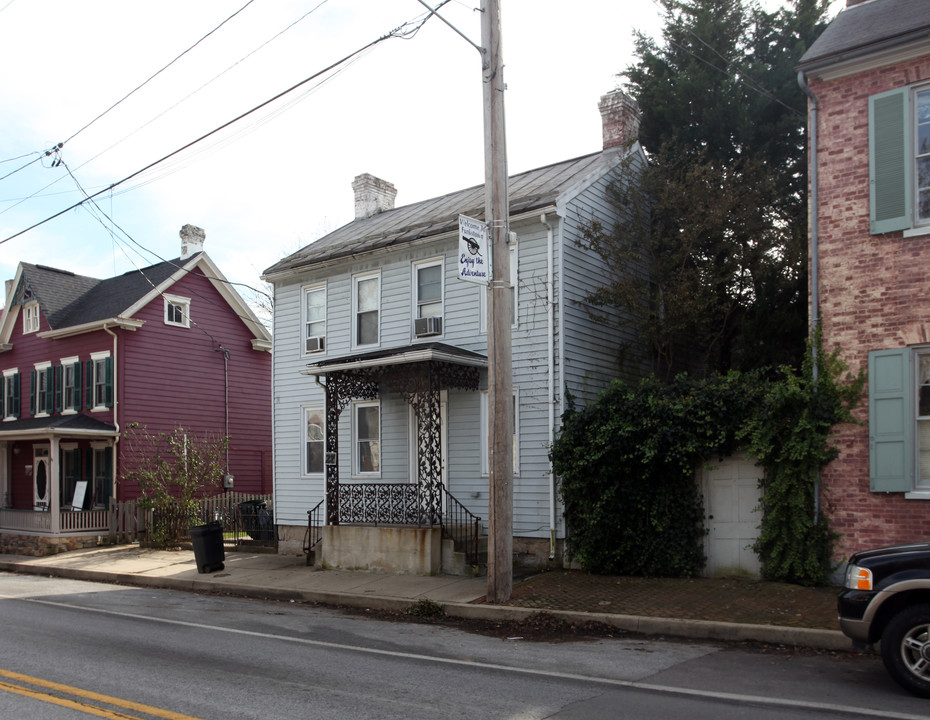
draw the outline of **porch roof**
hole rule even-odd
[[[442,343],[421,343],[411,345],[330,359],[310,364],[304,369],[300,370],[301,374],[313,376],[326,376],[331,373],[335,373],[388,366],[432,362],[439,362],[477,368],[486,368],[488,364],[487,358],[478,353]]]
[[[99,437],[112,437],[118,432],[116,427],[81,413],[65,415],[55,415],[47,417],[29,418],[0,422],[0,439],[6,440],[19,438],[26,439],[31,437],[55,435],[64,436]]]

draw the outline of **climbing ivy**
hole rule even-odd
[[[835,353],[826,358],[810,351],[800,374],[785,368],[772,379],[759,371],[724,375],[698,380],[680,376],[667,384],[651,377],[634,386],[615,380],[594,404],[579,411],[572,408],[563,416],[562,434],[551,450],[554,473],[559,474],[571,555],[587,569],[597,572],[635,575],[689,577],[703,569],[703,508],[695,471],[742,446],[765,470],[762,526],[756,547],[765,578],[802,584],[819,584],[827,578],[834,536],[823,516],[814,517],[814,495],[818,470],[836,455],[827,440],[834,424],[851,420],[851,409],[861,396],[863,378],[837,380],[844,370]]]

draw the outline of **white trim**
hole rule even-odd
[[[316,283],[305,285],[300,288],[300,356],[305,357],[326,356],[326,342],[328,319],[328,285],[326,280]],[[323,334],[314,337],[321,337],[323,341],[323,348],[317,351],[308,352],[306,348],[308,339],[307,330],[308,321],[307,314],[307,295],[313,292],[322,292],[323,296]]]
[[[91,408],[91,412],[96,412],[108,410],[104,400],[104,404],[97,404],[96,389],[98,382],[97,372],[98,362],[104,361],[103,368],[103,372],[106,373],[106,365],[105,360],[111,357],[111,352],[108,350],[91,353],[90,358],[92,362],[91,369],[92,374],[91,389],[93,404]],[[106,379],[104,375],[103,384],[106,388]],[[113,375],[115,376],[116,371],[114,363]],[[85,405],[88,404],[85,398]]]
[[[301,426],[300,467],[300,476],[306,478],[315,478],[317,479],[325,477],[326,467],[325,459],[326,447],[326,413],[324,404],[302,405],[300,409]],[[322,420],[323,440],[323,468],[319,471],[311,471],[308,469],[307,446],[309,440],[307,435],[309,415],[313,412],[319,412]]]
[[[25,302],[22,307],[23,317],[23,334],[33,334],[39,331],[41,324],[39,304],[36,300]]]
[[[444,320],[445,310],[445,255],[438,256],[411,262],[411,341],[421,340],[417,337],[414,326],[416,319],[420,318],[419,312],[420,308],[419,287],[418,277],[420,271],[434,267],[440,267],[440,296],[438,302],[440,310],[437,316]],[[421,339],[428,341],[441,338],[445,331],[444,322],[443,329],[438,335],[433,335]]]

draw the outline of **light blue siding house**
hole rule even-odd
[[[484,192],[482,185],[395,209],[393,185],[364,174],[353,183],[357,219],[267,268],[263,277],[274,286],[274,505],[282,552],[297,552],[323,538],[313,555],[323,565],[423,573],[453,570],[448,537],[455,537],[466,566],[476,563],[474,537],[486,532],[488,505],[486,287],[458,279],[458,215],[483,218]],[[515,310],[512,327],[514,407],[514,550],[518,563],[537,565],[561,561],[565,526],[547,451],[558,431],[568,392],[578,403],[590,400],[619,373],[618,346],[630,340],[613,327],[591,320],[585,296],[608,280],[601,258],[581,245],[584,228],[596,221],[609,228],[619,219],[609,197],[611,184],[625,181],[625,168],[643,158],[636,137],[640,115],[632,100],[618,90],[601,98],[605,146],[602,151],[510,177],[511,271]]]

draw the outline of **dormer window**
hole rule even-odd
[[[164,295],[165,309],[165,324],[182,327],[190,327],[190,299],[171,295]]]
[[[23,334],[38,332],[40,324],[39,307],[37,302],[33,301],[25,304],[23,307]]]

